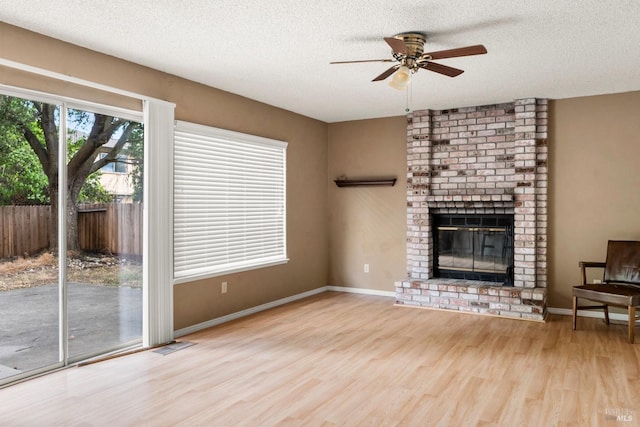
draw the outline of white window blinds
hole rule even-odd
[[[175,130],[174,167],[174,283],[190,280],[272,265],[286,262],[286,142],[279,141],[178,121]]]

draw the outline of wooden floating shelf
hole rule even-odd
[[[382,179],[338,179],[334,180],[334,181],[338,187],[345,187],[368,186],[394,186],[397,180],[396,178],[386,178]]]

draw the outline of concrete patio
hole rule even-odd
[[[0,293],[0,375],[0,379],[56,363],[59,356],[58,332],[59,328],[58,286],[54,284],[13,290]],[[73,283],[68,285],[69,347],[70,358],[97,353],[140,338],[142,333],[142,289],[126,287],[115,287]]]

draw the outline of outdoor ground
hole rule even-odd
[[[141,288],[142,280],[141,261],[124,257],[110,255],[81,253],[83,254],[71,254],[68,259],[67,275],[68,281],[107,286],[125,286],[133,288]],[[58,279],[57,257],[48,251],[39,255],[30,257],[17,257],[13,259],[0,259],[0,292],[5,291],[57,283]]]
[[[68,353],[70,358],[80,360],[140,339],[142,332],[142,270],[140,260],[108,255],[86,254],[68,254],[66,303],[68,318]],[[13,259],[0,259],[0,314],[0,380],[57,363],[60,355],[59,329],[60,320],[57,258],[51,253],[46,252],[32,257],[17,257]]]

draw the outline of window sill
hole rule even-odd
[[[289,263],[289,258],[283,258],[285,259],[276,260],[258,264],[230,269],[217,271],[210,271],[181,277],[173,279],[173,284],[176,285],[192,282],[205,279],[217,277],[259,269],[285,264]]]

